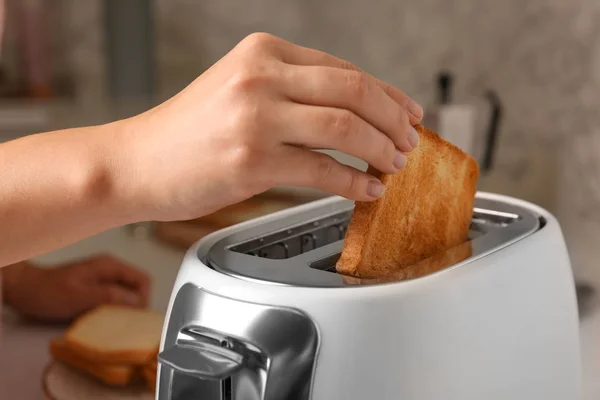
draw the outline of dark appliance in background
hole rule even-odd
[[[424,119],[424,124],[440,134],[440,135],[477,159],[480,164],[482,175],[491,171],[493,164],[500,124],[502,117],[502,105],[499,97],[494,90],[488,90],[481,97],[477,97],[468,103],[456,103],[452,100],[454,77],[450,72],[442,71],[437,75],[437,96],[436,105],[427,109]]]

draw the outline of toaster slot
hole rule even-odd
[[[236,252],[267,259],[288,259],[342,240],[344,239],[351,214],[347,212],[344,212],[318,220],[314,220],[300,225],[291,227],[277,232],[271,233],[259,238],[230,247],[229,250]]]
[[[335,266],[341,254],[337,253],[328,257],[318,260],[309,264],[310,267],[316,269],[333,273],[337,273]]]
[[[289,212],[272,216],[240,230],[232,232],[215,243],[208,254],[206,264],[219,271],[244,278],[273,283],[325,287],[347,286],[347,278],[336,273],[335,265],[340,256],[353,209],[353,202],[337,199],[322,200],[312,207],[302,206],[295,213]],[[538,215],[531,210],[499,200],[477,197],[475,203],[467,242],[432,257],[429,262],[440,259],[445,263],[440,269],[477,259],[521,239],[542,227]],[[468,254],[462,248],[471,247],[470,256],[459,260],[458,254]]]
[[[222,395],[221,400],[232,400],[232,381],[231,377],[229,377],[221,381],[221,391]]]
[[[505,227],[510,224],[520,219],[519,215],[511,213],[475,208],[473,214],[471,227],[486,226],[491,226],[496,228],[500,228]]]
[[[342,253],[338,252],[334,254],[321,259],[319,259],[309,263],[309,267],[315,269],[333,273],[337,273],[335,266]],[[485,233],[476,227],[478,226],[472,226],[468,237],[468,241],[471,241]]]
[[[317,249],[339,241],[343,241],[351,218],[351,213],[344,212],[318,220],[311,221],[304,224],[292,227],[276,232],[239,244],[230,247],[229,250],[247,255],[270,259],[288,259]],[[520,219],[519,215],[511,213],[475,208],[470,228],[469,241],[493,229],[503,228]],[[317,261],[317,265],[321,265],[321,261]]]

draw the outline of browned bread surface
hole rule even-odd
[[[339,273],[359,278],[380,278],[391,274],[420,275],[417,263],[440,252],[467,241],[479,173],[479,167],[476,160],[432,131],[417,124],[420,140],[417,148],[409,153],[406,168],[395,174],[383,174],[369,166],[369,172],[381,180],[386,187],[386,193],[382,198],[372,202],[356,202],[344,243],[342,253],[335,267]],[[411,271],[406,269],[415,266]]]
[[[149,365],[142,368],[141,373],[144,379],[146,385],[150,391],[154,392],[156,389],[157,369]]]
[[[50,353],[56,361],[61,362],[95,377],[105,384],[117,386],[123,386],[129,384],[134,376],[135,372],[135,367],[128,365],[113,365],[96,363],[85,358],[69,347],[63,337],[59,337],[52,340],[49,347]]]
[[[53,361],[45,369],[42,383],[46,399],[51,400],[152,400],[156,397],[152,391],[148,390],[148,386],[141,382],[124,386],[112,386],[104,384],[97,379],[65,364],[59,362]]]

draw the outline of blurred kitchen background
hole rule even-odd
[[[314,0],[223,0],[203,1],[181,0],[7,0],[5,36],[0,57],[0,142],[33,132],[106,122],[138,113],[176,94],[251,32],[265,31],[304,46],[320,49],[352,62],[372,74],[402,89],[426,107],[427,123],[479,158],[483,171],[479,189],[518,197],[538,204],[554,213],[562,223],[578,283],[600,287],[600,86],[600,2],[592,0],[422,0],[418,1]],[[154,307],[164,310],[183,250],[192,242],[211,230],[312,198],[316,194],[296,191],[258,198],[242,207],[193,222],[133,226],[124,233],[105,236],[101,245],[91,239],[41,259],[45,263],[107,249],[160,275]],[[584,298],[593,292],[582,286],[579,294]],[[355,160],[339,155],[344,162],[363,165]],[[585,362],[600,367],[590,354]],[[600,319],[595,324],[600,332]]]

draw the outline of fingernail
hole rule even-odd
[[[408,110],[415,118],[420,119],[423,117],[423,108],[419,104],[415,102],[411,99],[409,99],[407,105]]]
[[[385,192],[385,187],[382,183],[378,181],[373,180],[369,182],[367,189],[367,193],[370,197],[374,198],[378,198],[382,197]]]
[[[409,143],[413,148],[416,147],[419,141],[419,135],[415,128],[411,126],[409,129],[408,135],[408,139],[407,137]]]
[[[403,153],[399,151],[396,151],[396,153],[393,162],[394,167],[398,170],[404,168],[407,162],[407,156]]]

